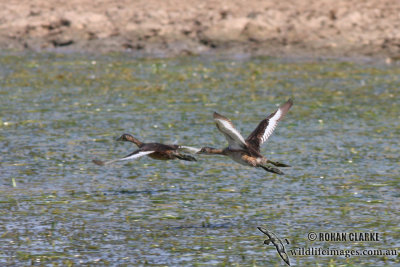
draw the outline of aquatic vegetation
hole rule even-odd
[[[203,58],[140,59],[118,54],[99,56],[68,54],[18,54],[0,56],[0,131],[1,167],[0,208],[1,263],[12,265],[134,265],[147,264],[182,265],[278,265],[282,263],[273,248],[263,245],[264,238],[256,228],[267,225],[270,230],[291,242],[286,249],[303,246],[333,247],[346,249],[398,248],[399,165],[398,161],[399,107],[394,96],[399,95],[400,69],[395,65],[364,64],[360,62],[298,60],[266,58],[244,59]],[[112,158],[136,149],[131,144],[116,142],[116,138],[126,132],[150,141],[191,145],[217,146],[226,141],[216,129],[212,117],[214,111],[229,114],[239,131],[250,130],[289,96],[296,101],[284,123],[261,149],[263,155],[294,166],[279,176],[244,167],[226,158],[202,157],[196,162],[168,162],[145,159],[99,168],[90,161],[108,154]],[[300,266],[391,266],[399,264],[399,256],[330,257],[289,256],[291,262]],[[310,232],[378,232],[383,234],[383,241],[378,243],[337,243],[309,242],[306,235]]]

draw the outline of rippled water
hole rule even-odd
[[[0,56],[0,169],[1,173],[0,202],[0,263],[12,265],[50,265],[70,266],[74,264],[125,265],[157,264],[168,265],[230,265],[285,266],[272,245],[263,245],[265,237],[256,226],[266,227],[282,239],[287,238],[286,250],[311,247],[335,249],[398,249],[400,244],[399,211],[399,96],[400,68],[396,65],[390,66],[359,62],[303,60],[190,58],[172,59],[138,59],[124,55],[92,56],[86,55],[19,54]],[[277,176],[259,169],[244,167],[225,157],[197,156],[198,162],[159,161],[148,158],[101,167],[91,163],[92,158],[111,159],[126,155],[135,149],[134,145],[114,141],[122,133],[132,133],[141,140],[190,145],[222,147],[227,143],[213,123],[212,112],[217,111],[231,118],[243,135],[247,136],[261,120],[291,96],[295,104],[262,150],[267,157],[294,166],[285,170],[285,176]],[[393,266],[400,263],[400,256],[294,256],[289,253],[291,264],[298,266]],[[310,232],[378,232],[381,236],[380,242],[312,242],[307,239]]]

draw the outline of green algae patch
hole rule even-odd
[[[268,57],[243,59],[189,57],[164,59],[141,59],[119,54],[97,56],[70,54],[32,54],[0,55],[0,137],[2,185],[0,189],[0,226],[1,248],[0,263],[4,265],[44,265],[55,266],[108,265],[131,266],[137,265],[270,266],[283,264],[274,247],[263,245],[265,237],[257,230],[257,226],[267,227],[280,237],[289,239],[285,250],[313,245],[343,249],[395,249],[399,235],[398,223],[399,171],[398,155],[399,109],[395,96],[399,95],[400,69],[395,65],[368,64],[338,60],[293,60]],[[145,157],[139,160],[100,167],[92,163],[92,159],[112,159],[127,155],[137,148],[132,144],[115,141],[123,133],[131,133],[141,140],[196,146],[225,147],[227,141],[216,128],[212,116],[214,110],[229,117],[244,137],[248,136],[261,120],[289,98],[294,98],[294,105],[260,152],[268,158],[289,164],[284,176],[277,176],[258,169],[242,166],[226,157],[196,155],[198,162],[158,161]],[[393,266],[400,263],[396,256],[332,257],[290,256],[290,261],[299,266]],[[378,232],[383,234],[383,241],[378,243],[310,243],[306,234],[313,232]]]

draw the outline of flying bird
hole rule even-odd
[[[170,145],[158,143],[144,143],[129,134],[124,134],[118,138],[117,141],[124,141],[131,142],[137,145],[139,149],[138,149],[127,155],[121,158],[113,160],[107,161],[102,161],[97,159],[93,160],[94,163],[101,166],[109,164],[114,162],[135,159],[148,155],[151,158],[159,160],[171,160],[176,159],[188,161],[197,161],[195,157],[186,154],[180,153],[183,152],[197,153],[200,149],[192,147],[176,145]]]
[[[279,174],[283,174],[283,172],[277,168],[266,165],[271,164],[277,167],[290,167],[290,166],[282,163],[269,160],[260,154],[260,147],[270,137],[277,126],[279,121],[285,116],[293,104],[293,102],[290,98],[286,103],[282,104],[276,111],[268,116],[263,120],[259,124],[251,134],[245,140],[229,119],[215,112],[213,115],[217,129],[224,134],[228,142],[228,147],[222,149],[218,149],[210,147],[203,147],[197,154],[214,154],[227,156],[240,164],[253,167],[260,167],[269,172]]]

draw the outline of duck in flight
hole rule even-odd
[[[195,153],[199,151],[199,149],[191,147],[176,145],[169,145],[158,143],[144,143],[129,134],[124,134],[118,138],[117,141],[124,141],[131,142],[137,145],[139,149],[138,149],[126,156],[118,159],[107,161],[96,160],[98,159],[93,160],[94,163],[101,166],[109,164],[117,161],[121,161],[139,158],[146,155],[153,159],[162,160],[171,160],[176,159],[188,161],[197,161],[195,157],[185,154],[180,152],[186,152]]]
[[[253,132],[245,140],[229,119],[215,112],[213,116],[216,123],[216,127],[223,133],[227,140],[229,145],[223,149],[218,149],[210,147],[203,147],[197,154],[211,154],[224,155],[243,165],[255,167],[260,167],[269,172],[280,174],[284,174],[279,169],[266,164],[271,164],[277,167],[290,167],[290,166],[282,163],[269,160],[260,154],[260,147],[272,134],[278,123],[285,115],[289,110],[293,104],[293,102],[290,98],[286,103],[283,104],[273,113],[260,122]]]

